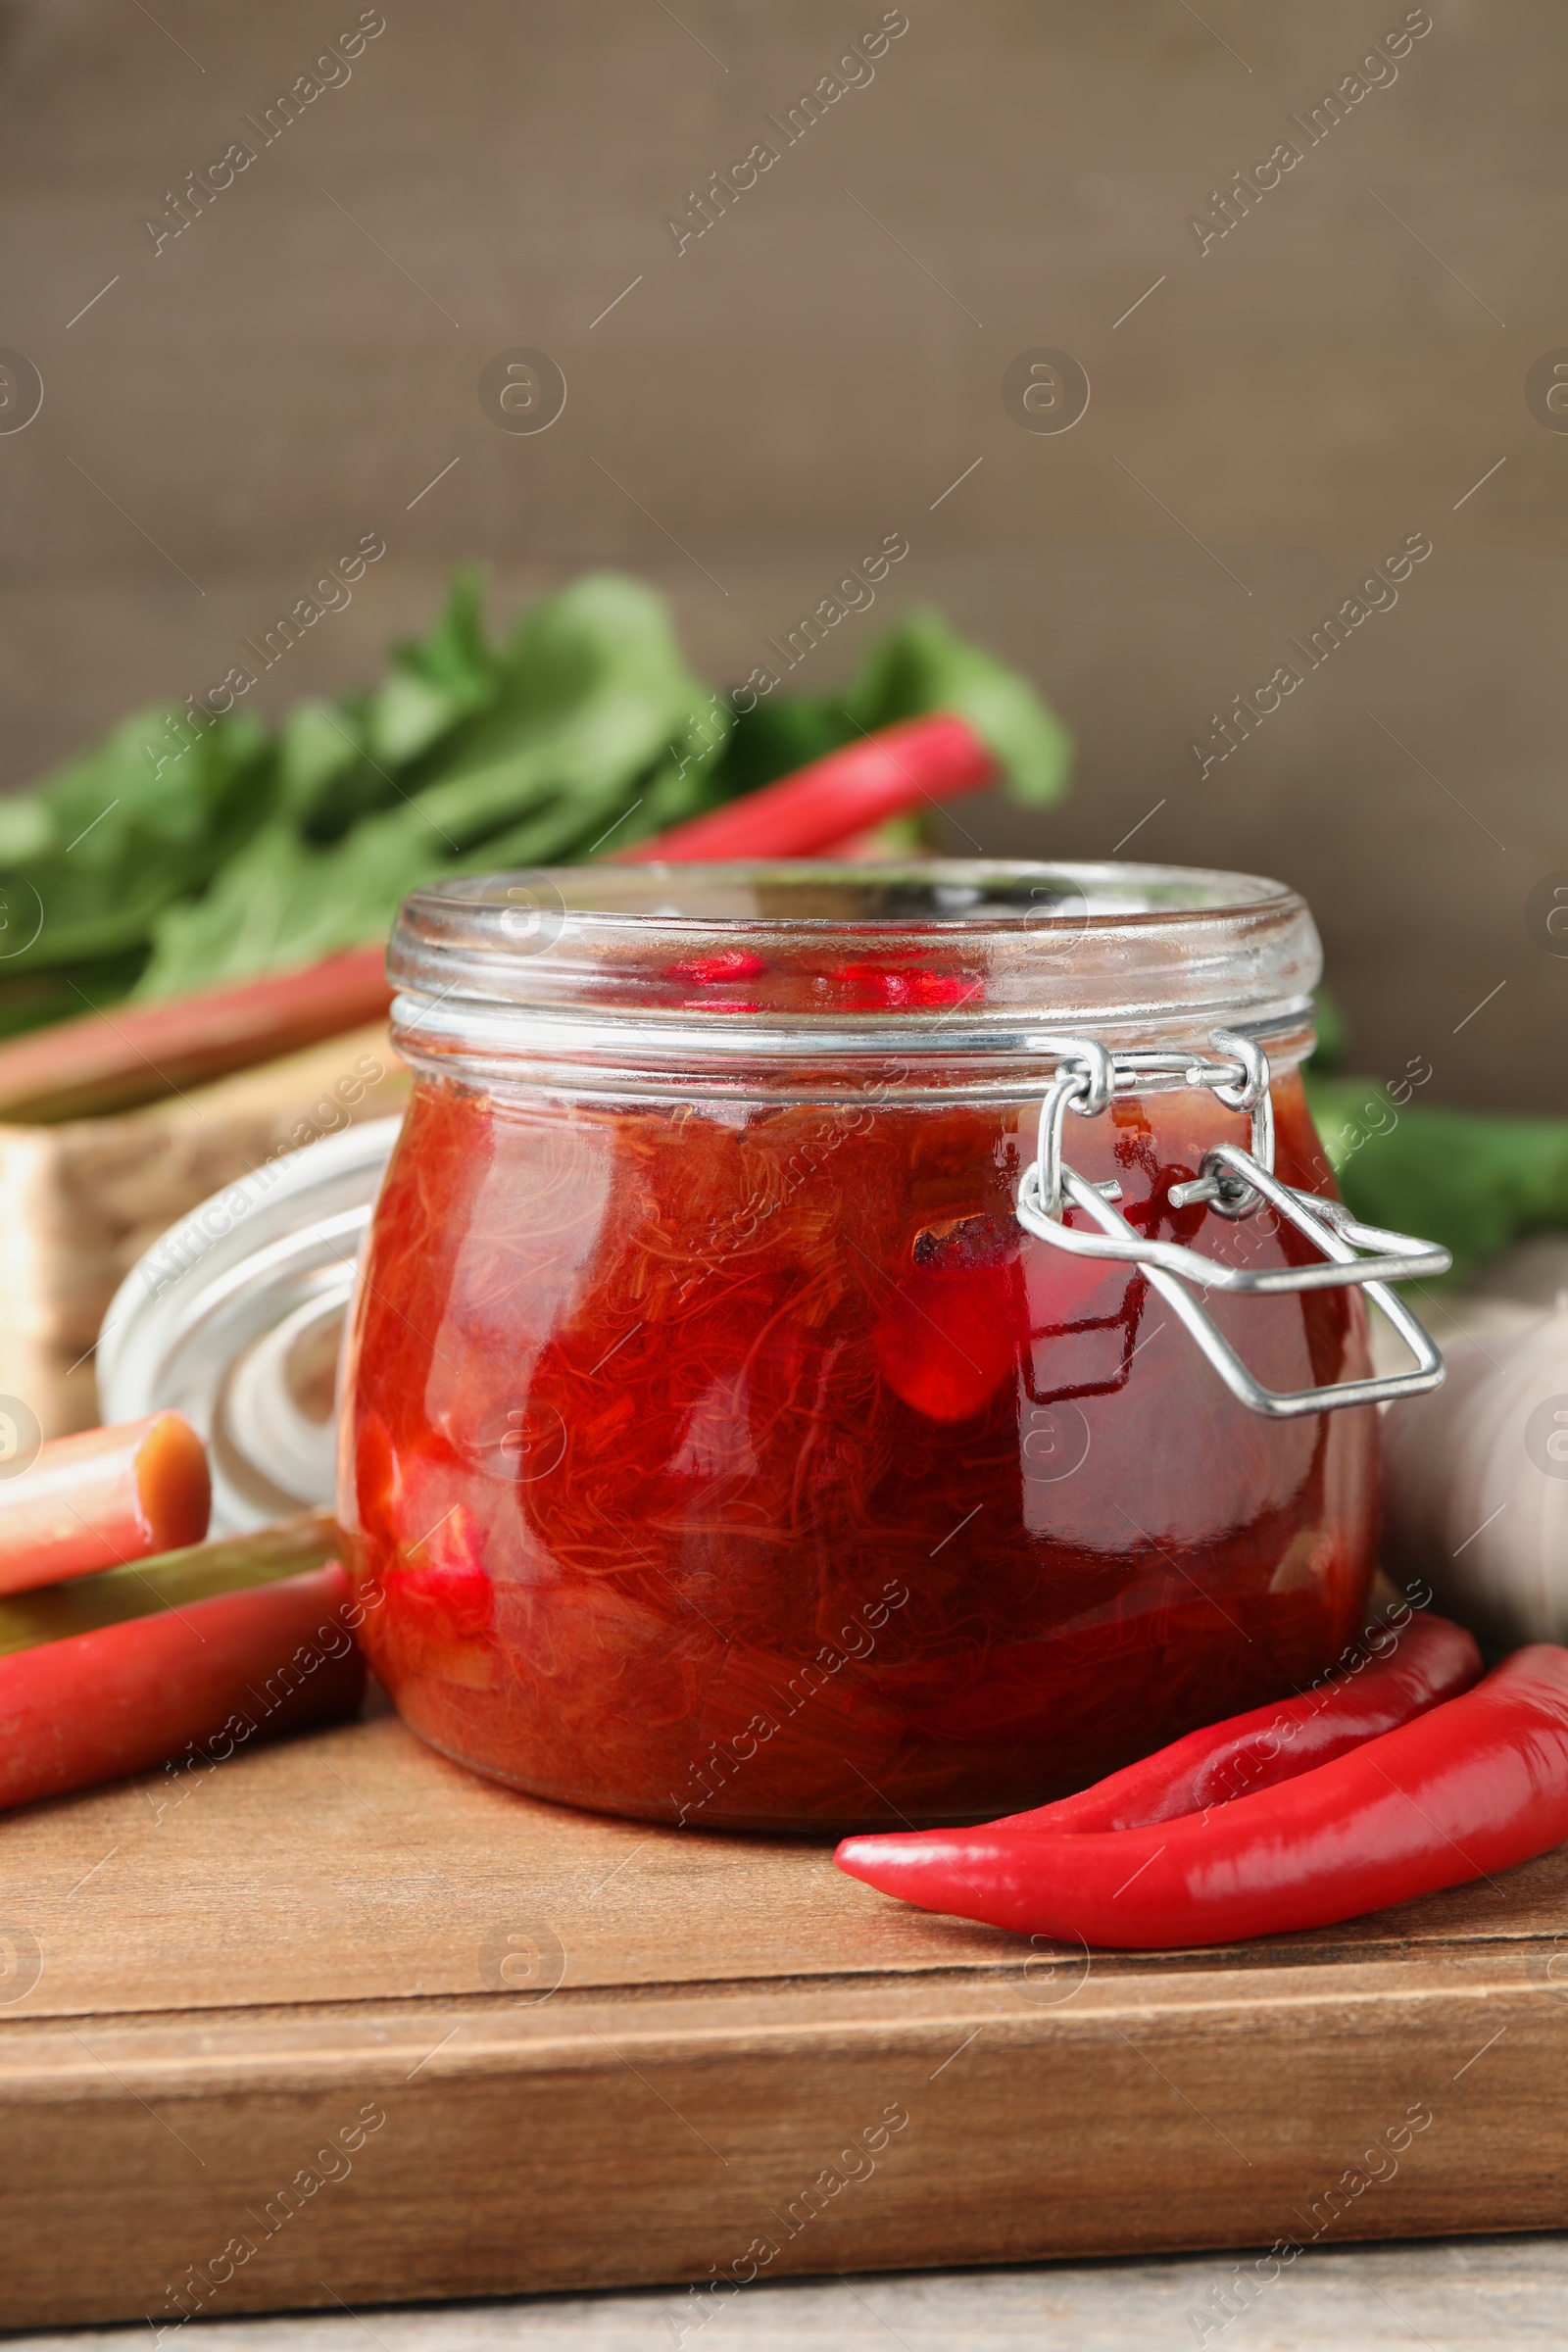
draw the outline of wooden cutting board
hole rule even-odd
[[[838,1875],[824,1845],[646,1830],[521,1799],[465,1774],[384,1717],[243,1756],[188,1782],[154,1776],[0,1822],[0,2327],[247,2312],[693,2279],[683,2343],[751,2276],[1558,2227],[1568,2224],[1568,1849],[1506,1877],[1346,1927],[1215,1954],[1066,1955],[901,1908]]]

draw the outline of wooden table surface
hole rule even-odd
[[[754,2286],[707,2332],[694,2331],[679,2288],[193,2324],[182,2339],[186,2352],[365,2352],[368,2342],[385,2352],[679,2352],[683,2342],[712,2352],[1192,2352],[1213,2316],[1215,2291],[1234,2297],[1235,2264],[1216,2257],[1191,2256],[995,2270],[876,2275]],[[1568,2238],[1528,2236],[1313,2250],[1241,2320],[1206,2338],[1227,2352],[1561,2352],[1568,2310]],[[135,2328],[33,2334],[9,2339],[13,2352],[146,2352],[145,2324]]]
[[[1568,1855],[1348,1927],[1214,1954],[1035,1953],[1009,1936],[910,1912],[842,1878],[821,1845],[652,1831],[523,1800],[446,1764],[387,1717],[252,1753],[185,1782],[157,1776],[15,1815],[0,1826],[0,2325],[18,2327],[412,2302],[712,2278],[751,2285],[701,2307],[733,2329],[788,2277],[1298,2242],[1316,2257],[1353,2241],[1561,2227],[1568,2222]],[[1265,2311],[1295,2308],[1306,2251],[1258,2285]],[[1261,2342],[1254,2315],[1229,2340]]]

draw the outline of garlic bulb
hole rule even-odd
[[[1384,1556],[1394,1575],[1426,1580],[1440,1608],[1495,1645],[1513,1647],[1531,1641],[1568,1642],[1568,1291],[1543,1312],[1495,1301],[1492,1313],[1472,1317],[1456,1343],[1444,1342],[1449,1372],[1443,1388],[1391,1408],[1382,1422]]]

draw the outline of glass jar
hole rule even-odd
[[[364,1255],[346,1360],[339,1500],[373,1665],[416,1734],[462,1763],[537,1795],[660,1822],[795,1832],[988,1818],[1078,1788],[1193,1727],[1294,1690],[1319,1673],[1359,1627],[1375,1559],[1377,1414],[1369,1402],[1323,1410],[1317,1388],[1370,1375],[1359,1276],[1279,1294],[1201,1292],[1207,1326],[1285,1405],[1251,1408],[1194,1345],[1193,1277],[1160,1269],[1190,1250],[1248,1281],[1323,1257],[1274,1193],[1334,1194],[1298,1081],[1321,954],[1304,903],[1276,882],[1176,868],[954,863],[597,868],[458,880],[410,898],[391,946],[395,1042],[416,1074]],[[1035,1158],[1044,1101],[1075,1193],[1042,1203]],[[1278,1181],[1264,1203],[1210,1152],[1270,1147]],[[1144,1259],[1071,1253],[1106,1225]]]

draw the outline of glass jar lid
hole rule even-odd
[[[181,1411],[208,1443],[213,1478],[212,1534],[238,1533],[293,1512],[332,1504],[335,1485],[336,1381],[340,1338],[365,1231],[402,1119],[392,1115],[326,1137],[221,1189],[164,1234],[131,1268],[108,1309],[98,1340],[97,1372],[101,1409],[110,1424],[167,1409]]]

